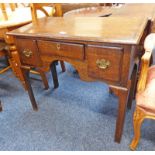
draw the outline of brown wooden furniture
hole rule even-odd
[[[14,44],[14,40],[8,36],[6,36],[6,32],[13,30],[27,24],[32,22],[31,12],[29,7],[22,7],[17,9],[13,3],[11,5],[13,12],[12,12],[8,14],[6,19],[1,21],[0,22],[0,42],[1,46],[2,44],[3,46],[5,42],[8,42],[12,44]],[[19,67],[21,63],[20,62],[19,56],[17,52],[13,52],[11,53],[5,50],[2,50],[1,53],[2,54],[8,55],[10,66],[7,66],[9,67],[3,69],[0,73],[2,73],[11,67],[16,77],[20,79],[20,81],[23,81],[23,76],[21,72],[20,67]],[[30,72],[40,74],[41,77],[45,87],[45,89],[49,89],[48,82],[45,75],[43,71],[39,69],[37,72],[32,71]],[[7,5],[3,3],[1,3],[2,9],[6,11],[2,13],[7,13],[6,10],[7,10],[5,6]],[[23,19],[23,14],[25,15]],[[43,17],[42,15],[39,16]],[[13,8],[14,5],[14,10]],[[2,47],[5,48],[4,46]],[[23,83],[22,84],[25,86]],[[21,13],[22,11],[22,15]]]
[[[32,21],[36,23],[38,18],[37,11],[39,10],[43,12],[47,17],[50,16],[54,16],[61,17],[62,15],[62,13],[61,4],[57,3],[31,3],[30,5],[31,9]]]
[[[130,145],[131,150],[135,150],[139,142],[141,132],[140,134],[140,131],[141,125],[145,118],[146,119],[154,119],[155,121],[155,99],[154,95],[155,91],[155,66],[153,66],[149,68],[151,56],[153,51],[155,50],[155,32],[153,35],[153,33],[148,36],[147,37],[144,44],[145,50],[145,52],[142,58],[142,62],[141,71],[139,79],[137,88],[136,101],[136,106],[133,117],[134,135],[134,137]]]
[[[61,9],[61,5],[57,3],[58,4],[44,3],[31,3],[30,5],[31,9],[32,21],[34,24],[37,24],[38,21],[37,10],[41,10],[46,16],[47,17],[53,16],[57,16],[61,17],[62,15]],[[64,62],[62,61],[60,61],[61,66],[62,70],[62,72],[65,72],[66,69],[65,68]],[[52,8],[50,12],[49,12],[43,7],[47,7]]]
[[[0,17],[0,23],[3,21],[7,21],[8,20],[8,16],[5,4],[4,3],[0,3],[0,10],[2,13]],[[6,47],[6,43],[5,42],[0,40],[0,57],[7,57],[7,51],[5,49]],[[1,70],[0,69],[0,74],[4,73],[6,71],[11,67],[9,66],[6,67]],[[16,6],[17,5],[13,3],[11,3],[7,5],[10,5],[11,10],[14,11],[14,10]]]
[[[90,5],[93,7],[79,8],[81,9],[72,10],[67,12],[62,16],[66,17],[70,17],[68,18],[75,17],[110,17],[108,16],[117,17],[125,17],[123,18],[139,17],[149,18],[149,24],[148,22],[150,28],[148,29],[147,33],[154,32],[155,32],[155,26],[154,22],[155,12],[155,5],[153,4],[148,4],[144,3],[146,4],[127,4],[111,5],[110,6],[104,5],[104,7],[98,6],[98,3],[96,7],[92,6],[93,4]],[[128,108],[131,109],[132,103],[132,97],[135,92],[129,96],[128,104]],[[143,49],[143,44],[140,45],[139,49],[142,53]],[[135,73],[133,73],[132,77],[134,77],[136,73],[136,70]],[[140,8],[144,11],[139,11],[139,9]],[[133,86],[136,84],[134,83],[132,85]],[[82,4],[81,4],[82,6],[84,5]],[[63,6],[62,9],[63,11]],[[135,88],[130,88],[133,89]],[[85,6],[87,6],[86,4]],[[137,78],[136,76],[135,78]],[[134,82],[134,80],[132,81]],[[111,93],[111,90],[110,91]]]
[[[0,8],[2,12],[2,13],[0,17],[0,44],[1,48],[0,49],[0,54],[1,52],[0,56],[4,56],[8,55],[8,52],[5,50],[4,49],[6,48],[6,44],[4,40],[5,36],[5,33],[9,31],[17,28],[26,24],[30,23],[31,19],[29,18],[27,18],[23,20],[23,18],[20,18],[20,15],[18,16],[17,17],[18,13],[16,13],[15,8],[16,8],[16,4],[12,3],[7,5],[11,7],[6,8],[6,4],[4,3],[0,3]],[[6,70],[10,68],[10,66],[7,67],[2,70],[1,69],[1,73],[5,72]],[[28,8],[22,8],[26,11],[23,12],[29,12],[27,11],[31,12],[30,11],[26,9]],[[12,61],[10,61],[11,67],[12,65]],[[7,12],[8,10],[12,12]],[[14,67],[13,70],[15,70]]]
[[[82,8],[85,10],[79,9],[80,11],[77,10],[77,12],[74,10],[67,13],[65,13],[66,18],[67,17],[74,16],[102,16],[102,14],[110,12],[108,13],[112,14],[109,16],[116,17],[120,17],[128,18],[137,16],[149,18],[151,22],[150,30],[148,31],[153,32],[155,32],[155,26],[154,22],[155,16],[155,4],[143,3],[139,4],[135,4],[133,3],[130,4],[126,3],[128,4],[119,5],[116,7],[109,7],[110,8],[108,9],[104,9],[108,7],[103,7],[103,11],[102,9],[97,9],[98,14],[94,11],[92,10],[91,12],[91,9],[87,11],[85,9],[87,8]],[[98,7],[98,5],[94,8],[100,8],[102,7]],[[144,11],[140,11],[139,8],[142,10]],[[63,11],[63,6],[62,9]]]
[[[107,82],[113,92],[117,95],[119,100],[115,134],[115,141],[120,142],[122,133],[128,96],[132,93],[133,86],[131,87],[134,83],[137,70],[138,50],[138,46],[143,42],[143,38],[147,33],[148,20],[141,17],[137,17],[128,19],[120,17],[116,17],[102,18],[98,17],[80,18],[70,18],[50,17],[48,18],[40,19],[37,24],[30,24],[10,32],[6,34],[14,37],[17,49],[13,46],[9,47],[15,52],[19,52],[21,63],[21,67],[24,78],[24,82],[28,92],[34,110],[37,110],[37,106],[29,80],[29,70],[31,67],[46,68],[51,68],[52,75],[55,89],[59,86],[55,63],[59,60],[67,61],[72,64],[78,72],[81,80],[90,81],[97,80]]]

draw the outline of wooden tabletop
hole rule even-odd
[[[16,36],[24,36],[46,38],[71,40],[92,41],[99,42],[120,43],[125,44],[123,43],[130,44],[138,44],[139,42],[145,27],[147,23],[147,19],[140,17],[125,18],[123,17],[108,17],[104,18],[98,17],[78,17],[74,18],[50,17],[39,20],[38,25],[30,24],[10,32],[8,34]]]

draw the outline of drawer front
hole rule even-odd
[[[86,57],[88,60],[88,75],[91,77],[103,80],[107,80],[117,82],[120,80],[122,64],[123,50],[123,48],[119,47],[100,46],[89,45],[88,46],[86,49]]]
[[[40,40],[36,43],[38,43],[38,47],[41,54],[42,55],[48,55],[46,56],[51,55],[60,56],[76,59],[83,60],[84,58],[84,45],[80,44],[64,43],[49,41],[44,41]]]
[[[33,65],[37,66],[41,66],[41,60],[39,56],[38,48],[37,47],[36,42],[35,40],[21,39],[17,39],[16,42],[17,48],[19,52],[21,60],[23,64],[32,65],[33,67]]]

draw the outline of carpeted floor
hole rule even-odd
[[[54,91],[51,74],[47,72],[47,76],[49,80],[50,90],[44,90],[42,82],[39,76],[33,75],[31,76],[39,80],[31,80],[34,92],[39,108],[39,112],[34,112],[32,109],[29,98],[27,94],[22,87],[19,81],[14,76],[11,71],[12,70],[0,75],[0,97],[2,101],[3,110],[0,114],[0,150],[15,150],[13,151],[22,150],[49,150],[49,151],[53,150],[72,151],[76,150],[83,151],[90,150],[88,151],[117,150],[129,150],[129,145],[133,136],[132,117],[135,102],[133,102],[132,110],[127,110],[122,140],[120,144],[114,142],[115,124],[117,113],[117,97],[108,93],[108,87],[106,84],[99,82],[95,82],[89,83],[81,81],[70,65],[67,65],[67,71],[63,74],[58,66],[59,85],[60,83],[60,87]],[[141,139],[137,150],[155,150],[155,121],[147,120],[142,125]]]

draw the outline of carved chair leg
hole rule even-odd
[[[60,61],[61,69],[62,67],[62,72],[65,72],[66,70],[65,65],[63,61]]]
[[[2,107],[1,100],[0,101],[0,113],[2,111]]]
[[[38,109],[38,107],[34,96],[30,81],[29,76],[29,71],[31,70],[27,69],[22,69],[24,68],[21,69],[25,80],[24,79],[25,83],[26,89],[28,92],[29,97],[34,111],[37,111]]]
[[[132,102],[136,92],[137,76],[138,71],[137,68],[138,67],[134,67],[131,77],[131,86],[129,95],[128,100],[127,106],[129,110],[130,108],[131,110],[132,104]]]
[[[140,131],[142,123],[144,119],[144,115],[145,116],[143,112],[138,108],[137,107],[134,113],[133,119],[134,133],[134,137],[130,145],[130,149],[133,150],[135,150],[139,142],[140,136],[141,135]]]
[[[57,74],[56,67],[57,61],[54,61],[51,65],[50,67],[53,79],[54,88],[58,88],[59,84]]]
[[[38,68],[38,72],[39,72],[41,77],[44,84],[44,86],[46,90],[49,89],[48,81],[44,72],[39,69]]]

